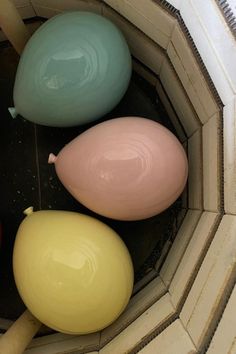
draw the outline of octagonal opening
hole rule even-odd
[[[234,75],[230,76],[233,64],[220,52],[221,46],[213,42],[211,23],[220,24],[220,34],[227,40],[235,46],[232,33],[228,31],[220,9],[213,0],[204,5],[200,0],[198,4],[188,1],[170,1],[175,7],[166,1],[108,0],[104,1],[70,1],[57,3],[49,0],[35,0],[25,3],[25,8],[32,10],[41,18],[48,18],[62,11],[80,9],[86,9],[100,13],[109,18],[123,31],[132,52],[134,71],[147,82],[150,97],[154,91],[167,113],[172,125],[188,154],[190,170],[188,186],[181,199],[181,205],[175,220],[176,230],[176,237],[172,240],[168,237],[160,255],[157,260],[135,285],[134,294],[126,310],[116,322],[99,334],[73,337],[57,334],[47,335],[33,340],[27,352],[39,353],[45,350],[49,353],[76,352],[88,353],[94,350],[102,353],[154,353],[157,344],[163,353],[170,352],[171,344],[165,344],[168,339],[175,338],[180,352],[198,352],[207,349],[214,351],[212,343],[217,340],[217,326],[234,293],[233,287],[235,282],[235,257],[234,232],[236,227],[235,214],[235,203],[232,194],[232,182],[234,167],[232,169],[232,155],[234,151],[234,120],[235,100]],[[218,59],[225,60],[224,75],[218,71]],[[204,43],[203,39],[208,40],[209,49]],[[210,49],[215,56],[209,57]],[[207,15],[205,7],[211,11]]]

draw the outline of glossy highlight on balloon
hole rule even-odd
[[[98,124],[84,132],[64,147],[57,156],[50,154],[48,163],[54,163],[58,177],[70,193],[80,202],[90,209],[97,213],[110,218],[122,220],[138,220],[148,218],[160,213],[170,206],[181,194],[186,184],[188,172],[188,166],[186,154],[182,146],[178,140],[170,131],[160,124],[149,119],[138,117],[124,117],[114,119]]]
[[[101,117],[115,107],[123,96],[128,86],[131,75],[131,58],[128,46],[121,32],[111,21],[100,15],[91,12],[75,11],[57,15],[44,23],[33,35],[25,47],[18,66],[14,89],[14,107],[8,108],[13,118],[19,114],[28,120],[42,125],[60,127],[66,127],[84,124],[95,120]]]
[[[119,236],[109,227],[103,223],[91,217],[74,212],[49,210],[33,212],[32,207],[26,210],[27,215],[19,227],[15,242],[13,256],[13,267],[16,284],[19,292],[26,306],[35,317],[43,323],[58,331],[70,334],[84,334],[99,331],[113,322],[124,310],[132,293],[133,281],[133,268],[131,258],[125,245]]]

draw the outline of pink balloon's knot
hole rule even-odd
[[[53,153],[51,153],[49,154],[48,163],[50,164],[54,164],[56,162],[57,158]]]

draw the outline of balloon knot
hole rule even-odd
[[[26,209],[25,209],[23,213],[28,216],[32,214],[33,212],[33,207],[31,207],[33,206],[29,207]]]
[[[51,164],[55,163],[57,159],[57,157],[52,153],[50,153],[48,159],[48,163]]]
[[[16,117],[17,117],[18,113],[15,107],[9,107],[8,110],[14,120]]]

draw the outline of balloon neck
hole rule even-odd
[[[33,206],[29,207],[26,209],[25,209],[23,213],[27,216],[31,215],[32,213],[33,215],[33,207],[31,207]]]
[[[17,117],[18,113],[15,107],[9,107],[8,110],[14,120],[16,117]]]
[[[50,153],[48,159],[48,163],[50,164],[54,164],[56,162],[57,158],[53,153]]]

